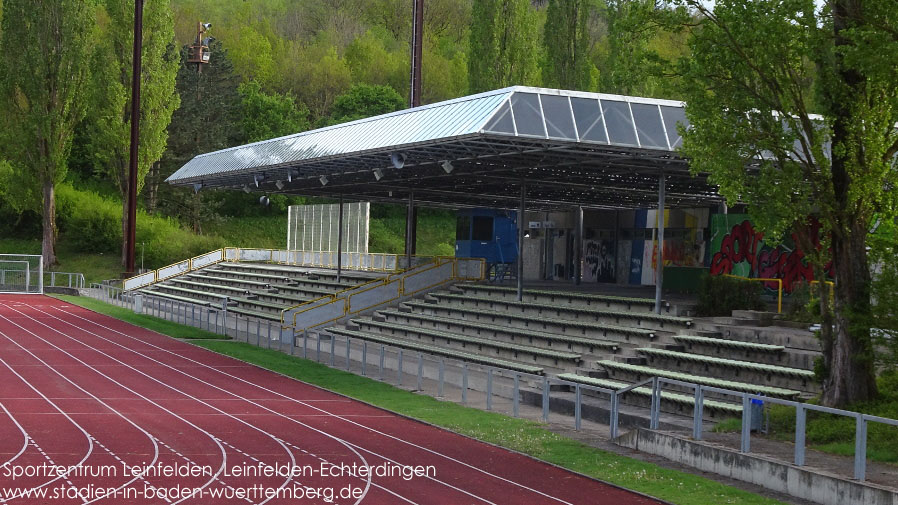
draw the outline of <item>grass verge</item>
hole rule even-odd
[[[755,505],[770,505],[783,503],[705,478],[655,465],[594,448],[552,432],[541,423],[519,419],[437,400],[428,396],[418,395],[380,382],[272,350],[263,349],[244,343],[207,340],[195,340],[196,345],[377,406],[388,410],[448,429],[467,436],[514,450],[571,470],[680,505],[705,505],[709,503]],[[130,311],[91,299],[81,297],[59,296],[63,300],[164,334],[182,338],[194,332],[205,332],[148,316],[137,315]]]
[[[57,298],[65,301],[115,318],[174,338],[194,340],[229,340],[229,337],[224,336],[204,330],[179,324],[152,316],[135,313],[131,310],[115,306],[101,301],[86,297],[63,295],[52,295]]]

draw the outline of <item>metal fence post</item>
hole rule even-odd
[[[401,347],[398,351],[398,365],[397,369],[398,385],[400,386],[402,385],[403,367],[403,350]]]
[[[417,381],[416,387],[417,391],[422,391],[422,387],[423,365],[423,355],[419,351],[418,356]]]
[[[520,377],[518,373],[514,374],[513,399],[513,417],[518,417],[519,409],[519,397],[520,381]]]
[[[363,376],[367,376],[366,370],[367,368],[367,340],[363,340],[362,351],[362,374]]]
[[[379,364],[379,380],[384,381],[385,356],[385,349],[384,345],[380,345]]]
[[[335,343],[336,337],[335,335],[331,335],[330,346],[330,366],[333,367],[335,366]]]
[[[550,391],[550,379],[545,376],[543,377],[542,418],[544,422],[549,422],[549,413]]]
[[[795,453],[795,466],[803,466],[805,463],[805,446],[806,442],[805,438],[806,434],[806,411],[804,407],[798,406],[796,410]]]
[[[346,353],[345,351],[346,357],[345,355],[346,361],[346,367],[347,371],[349,371],[351,367],[350,353],[351,351],[351,338],[347,336],[346,339]]]
[[[619,396],[617,392],[612,390],[610,400],[611,400],[611,404],[609,416],[609,423],[610,437],[612,440],[616,439],[618,435],[619,401]]]
[[[444,381],[445,365],[444,358],[440,357],[439,364],[439,368],[438,391],[438,397],[443,397]]]
[[[660,381],[658,377],[654,377],[652,380],[652,391],[650,417],[650,429],[655,430],[659,429],[660,423],[660,398],[661,394],[660,387]]]
[[[320,362],[321,346],[321,334],[319,333],[317,338],[316,339],[316,362]]]
[[[304,330],[303,335],[303,359],[307,359],[308,357],[307,343],[308,337],[308,330]],[[348,367],[348,359],[347,361],[347,369]],[[348,350],[347,352],[347,357],[348,355]]]
[[[750,443],[751,421],[752,417],[751,412],[751,402],[748,394],[743,394],[742,405],[743,410],[742,415],[741,444],[741,452],[746,453],[750,452]]]
[[[862,482],[865,480],[866,460],[867,428],[867,423],[862,414],[858,414],[856,418],[856,433],[855,450],[854,473],[855,479]]]
[[[492,410],[492,398],[493,368],[489,367],[487,371],[487,392],[486,399],[487,411]]]
[[[468,372],[467,363],[463,361],[462,374],[462,402],[465,406],[467,403],[468,381]]]
[[[696,440],[701,440],[702,436],[703,426],[703,390],[701,386],[696,386],[695,389],[693,421],[693,438]]]
[[[581,429],[582,401],[582,392],[581,385],[577,382],[575,392],[575,430],[578,431]]]

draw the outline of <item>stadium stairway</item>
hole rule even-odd
[[[514,370],[543,374],[563,380],[616,390],[655,376],[739,391],[793,399],[808,399],[819,392],[812,369],[818,351],[786,344],[763,336],[779,330],[774,326],[740,333],[731,327],[723,330],[706,321],[682,316],[679,308],[665,302],[661,315],[654,313],[654,300],[589,293],[527,289],[519,302],[514,288],[492,285],[461,283],[352,320],[322,328],[321,333],[340,335],[462,360],[477,361]],[[691,414],[693,390],[666,385],[662,398],[662,411]],[[738,416],[742,410],[738,399],[708,393],[705,405],[711,417]],[[639,387],[624,395],[622,402],[647,406],[651,395],[650,387]]]
[[[228,311],[252,319],[280,322],[281,311],[290,307],[366,283],[384,276],[385,274],[355,271],[343,271],[338,282],[335,270],[260,263],[246,263],[224,262],[176,276],[144,288],[139,292],[161,298],[213,307],[227,306]]]

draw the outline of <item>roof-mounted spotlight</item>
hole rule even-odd
[[[258,174],[254,175],[254,182],[257,188],[261,185],[260,184],[265,178],[264,174]]]
[[[325,175],[321,175],[319,178],[319,180],[322,186],[326,186],[327,185],[329,181],[327,177]]]
[[[244,192],[248,194],[251,192],[250,188],[245,184],[242,189],[243,189]]]
[[[383,173],[381,169],[379,168],[375,168],[373,171],[374,176],[377,181],[381,180],[383,176]]]
[[[287,181],[292,183],[294,177],[295,177],[299,174],[293,169],[291,169],[287,171]]]
[[[202,27],[208,30],[212,27],[212,23],[203,23]]]
[[[282,180],[277,180],[275,184],[278,190],[283,190],[285,186],[285,185]]]
[[[197,183],[193,184],[194,193],[196,194],[202,189],[203,185],[202,183]]]
[[[406,155],[402,153],[391,153],[391,161],[394,167],[398,169],[403,168],[406,160]]]
[[[259,202],[261,206],[265,207],[269,206],[270,202],[270,200],[268,196],[264,195],[259,198]]]
[[[441,164],[442,169],[444,170],[446,174],[451,174],[454,169],[454,167],[450,161],[448,160],[444,160]]]

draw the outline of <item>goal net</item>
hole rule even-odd
[[[43,265],[42,256],[36,255],[0,254],[0,293],[33,294],[43,294]]]

